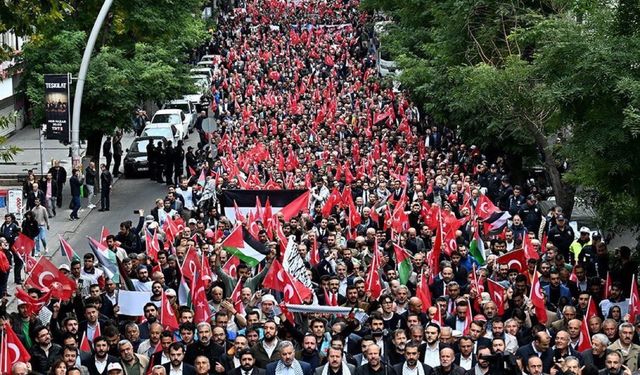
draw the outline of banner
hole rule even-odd
[[[311,280],[308,275],[302,258],[297,250],[298,243],[295,241],[296,237],[292,235],[288,239],[288,243],[283,256],[283,260],[282,264],[283,268],[299,281],[303,283],[307,288],[314,289]]]
[[[241,214],[247,217],[249,213],[255,209],[259,199],[261,206],[264,207],[268,199],[271,206],[272,214],[276,214],[283,208],[309,190],[223,190],[220,199],[224,211],[223,213],[231,222],[235,222],[235,217],[234,200]]]
[[[69,142],[70,138],[70,117],[71,113],[69,101],[70,101],[70,90],[71,78],[70,74],[49,74],[44,76],[45,84],[45,101],[46,131],[47,139],[57,139],[65,143]]]
[[[304,305],[283,303],[285,304],[282,304],[289,312],[294,313],[310,313],[338,315],[338,314],[345,315],[353,312],[356,319],[362,323],[366,322],[369,317],[364,310],[358,308],[354,309],[347,307],[334,306],[316,305]]]

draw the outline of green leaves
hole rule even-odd
[[[545,166],[560,204],[570,211],[574,187],[579,187],[580,195],[596,207],[602,217],[606,216],[612,227],[619,225],[638,225],[640,214],[640,152],[640,66],[636,59],[640,54],[640,36],[637,25],[640,20],[640,4],[636,1],[621,0],[616,8],[598,0],[525,2],[469,0],[417,1],[364,0],[369,9],[382,9],[393,17],[396,24],[383,41],[403,70],[401,82],[412,90],[413,99],[438,122],[457,129],[463,139],[489,149],[505,152],[510,159],[527,158]],[[570,170],[560,172],[559,163],[566,160]]]

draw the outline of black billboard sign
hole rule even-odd
[[[66,143],[70,141],[70,118],[71,114],[70,105],[70,90],[71,78],[70,74],[50,74],[44,76],[45,84],[45,101],[46,131],[47,139],[57,139]]]

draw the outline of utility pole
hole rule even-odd
[[[94,24],[88,39],[86,47],[83,56],[77,80],[74,98],[71,135],[72,166],[79,166],[81,162],[80,157],[80,120],[82,100],[84,85],[92,52],[94,48],[96,40],[112,4],[114,0],[105,0]]]

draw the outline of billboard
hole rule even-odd
[[[57,139],[65,143],[69,142],[70,138],[70,125],[71,121],[70,98],[70,92],[71,74],[49,74],[44,76],[45,84],[45,101],[46,133],[47,139]]]

